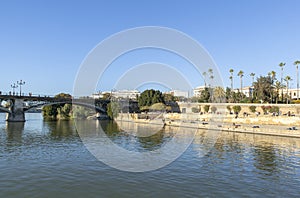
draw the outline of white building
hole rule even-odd
[[[102,97],[106,94],[110,94],[113,96],[111,97],[118,98],[135,99],[140,95],[140,92],[136,90],[113,90],[111,91],[107,91],[95,93],[90,96],[94,99],[104,98]]]
[[[172,90],[168,92],[165,93],[170,94],[176,97],[183,97],[188,98],[189,96],[188,91],[176,90]]]
[[[286,88],[285,87],[283,90],[283,94],[284,96],[287,92],[291,98],[292,99],[296,100],[297,98],[297,89],[288,89],[288,93]],[[298,97],[300,100],[300,90],[299,88]],[[279,95],[281,96],[281,92],[282,93],[280,89],[279,91]]]
[[[136,99],[138,95],[139,97],[140,93],[140,92],[136,90],[114,90],[111,92],[113,97],[116,98],[121,98],[132,99]]]
[[[103,98],[103,93],[101,92],[96,92],[98,93],[93,93],[90,97],[94,99],[98,99]]]
[[[247,97],[251,97],[253,95],[254,87],[252,86],[247,86],[242,88],[242,93]],[[240,89],[234,89],[235,94],[236,93],[240,92]]]
[[[204,89],[205,91],[205,86],[199,86],[193,89],[193,96],[196,97],[200,97],[201,95],[201,93]]]

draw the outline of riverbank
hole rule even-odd
[[[232,115],[219,115],[209,114],[205,115],[193,114],[184,114],[173,113],[169,114],[162,114],[154,116],[157,119],[138,119],[138,114],[120,114],[117,119],[119,121],[127,121],[139,123],[150,124],[159,124],[163,123],[164,125],[176,127],[183,127],[199,129],[216,130],[251,134],[255,134],[276,136],[287,137],[300,138],[300,118],[298,117],[276,116],[262,115],[258,117],[252,117],[254,116],[236,118]]]

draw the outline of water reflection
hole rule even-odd
[[[128,150],[135,151],[150,151],[158,149],[169,137],[167,134],[165,129],[158,125],[154,125],[148,126],[147,124],[128,122],[103,121],[99,121],[99,123],[106,135],[115,143],[124,148]],[[139,136],[140,133],[143,136]],[[147,134],[150,136],[145,136]]]
[[[266,143],[262,145],[255,145],[253,151],[254,149],[254,161],[255,159],[254,165],[256,168],[261,170],[265,172],[263,173],[267,175],[271,175],[274,173],[278,171],[278,163],[280,160],[280,155],[277,154],[274,145]]]
[[[238,160],[240,162],[239,167],[247,167],[248,170],[256,170],[257,173],[264,178],[272,176],[271,179],[278,179],[278,175],[282,172],[288,170],[283,170],[283,168],[288,161],[292,161],[291,156],[295,155],[299,155],[300,151],[300,139],[296,138],[290,138],[270,136],[248,134],[227,132],[222,132],[219,138],[214,146],[211,150],[206,157],[212,159],[215,166],[224,166],[224,162],[233,162]],[[203,133],[199,134],[195,138],[194,143],[192,147],[195,152],[200,153],[204,146],[201,140],[203,137]],[[237,164],[231,164],[231,166],[235,166]]]
[[[50,137],[57,139],[67,138],[72,137],[78,137],[74,124],[72,121],[66,121],[60,120],[62,121],[45,121],[43,122],[44,128],[48,129],[48,133]]]
[[[6,126],[7,140],[10,141],[18,142],[22,142],[22,137],[24,129],[24,127],[25,123],[23,122],[6,122]]]

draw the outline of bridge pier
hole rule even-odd
[[[24,105],[24,101],[21,99],[14,99],[12,102],[12,104],[10,108],[9,106],[9,111],[11,111],[6,114],[6,121],[11,122],[25,122],[25,118]]]

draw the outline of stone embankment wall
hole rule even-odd
[[[290,113],[295,114],[300,114],[300,104],[265,104],[245,103],[190,103],[180,102],[179,105],[181,112],[192,113],[192,108],[195,107],[200,109],[200,111],[204,112],[204,106],[209,104],[211,108],[213,106],[217,107],[217,112],[224,111],[226,112],[224,113],[228,113],[227,106],[232,106],[230,107],[237,106],[241,106],[241,113],[245,112],[247,113],[251,113],[250,109],[248,108],[251,106],[256,106],[256,111],[261,113],[262,115],[263,113],[262,106],[278,106],[283,115],[290,111]]]

